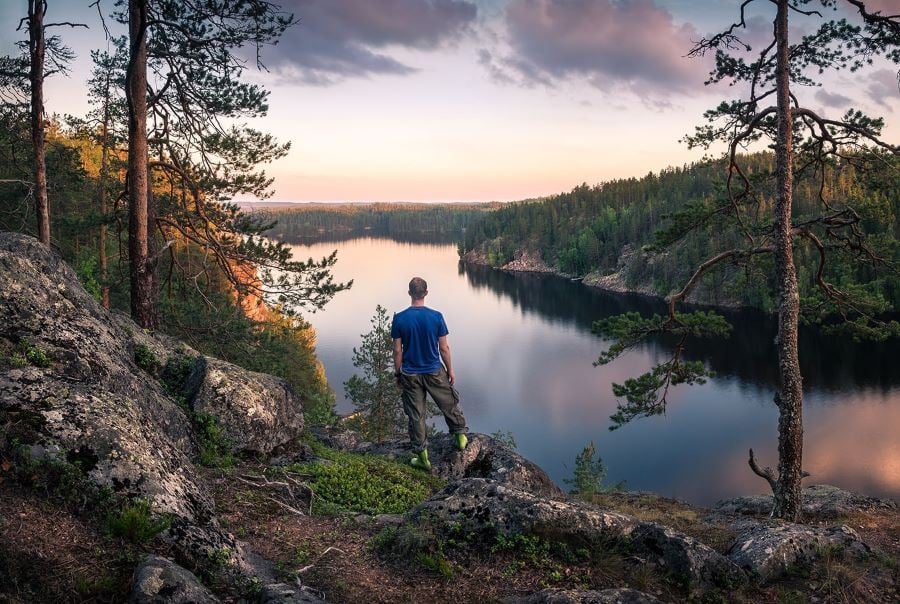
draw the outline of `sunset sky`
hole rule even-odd
[[[578,184],[634,176],[699,159],[703,153],[689,150],[678,140],[700,123],[702,111],[735,94],[733,89],[703,87],[709,61],[684,58],[694,40],[728,26],[737,15],[737,0],[285,0],[282,5],[302,20],[262,56],[271,71],[246,73],[271,91],[270,113],[253,125],[293,144],[290,154],[266,169],[275,178],[274,201],[478,201],[523,199],[567,190]],[[900,102],[895,69],[877,64],[867,71],[830,78],[827,88],[800,91],[808,106],[839,116],[850,104],[887,119],[886,139],[900,143]],[[81,115],[87,111],[84,83],[90,71],[89,50],[106,46],[96,9],[88,8],[89,0],[50,0],[47,21],[82,21],[91,29],[57,30],[78,55],[70,76],[49,79],[46,94],[48,111]],[[1,53],[13,52],[12,42],[22,35],[14,29],[27,3],[7,0],[0,3]],[[750,13],[750,40],[770,32],[770,3],[762,2]],[[890,8],[894,0],[871,2],[872,8]],[[101,0],[107,13],[114,0]]]

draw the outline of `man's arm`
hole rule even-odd
[[[438,341],[439,345],[439,350],[441,358],[446,368],[450,384],[454,386],[455,380],[455,374],[452,365],[452,360],[450,346],[446,335],[440,337]]]
[[[401,371],[402,363],[402,342],[401,338],[393,338],[393,353],[394,371],[396,375]]]

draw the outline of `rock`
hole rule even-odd
[[[286,381],[271,375],[248,371],[231,363],[206,356],[195,363],[185,386],[185,392],[194,411],[215,417],[235,452],[244,452],[268,454],[274,449],[295,439],[302,433],[304,424],[301,401]]]
[[[483,478],[543,497],[561,500],[567,498],[564,493],[541,468],[491,437],[483,434],[471,433],[469,437],[469,443],[465,450],[458,451],[447,434],[439,434],[428,439],[429,457],[433,467],[432,472],[449,480],[464,478]],[[353,451],[379,454],[396,459],[405,459],[412,456],[408,441],[404,439],[389,441],[380,445],[366,444],[357,446]]]
[[[702,588],[709,585],[731,585],[742,582],[746,578],[736,565],[711,548],[674,530],[581,502],[554,500],[482,478],[465,478],[452,483],[433,497],[413,510],[410,515],[416,521],[430,521],[436,519],[445,523],[455,523],[465,531],[490,539],[495,535],[513,536],[519,534],[535,535],[551,542],[563,542],[573,547],[606,548],[613,544],[639,554],[651,556],[691,587]]]
[[[870,553],[869,547],[862,541],[857,533],[847,526],[824,528],[785,523],[773,526],[759,524],[744,532],[735,542],[728,554],[729,558],[763,583],[778,579],[794,566],[812,562],[820,557],[824,549],[831,547],[841,548],[853,555],[862,556]]]
[[[150,555],[136,569],[128,602],[132,604],[212,604],[220,601],[205,587],[193,573],[160,556]]]
[[[514,272],[551,273],[557,272],[554,269],[547,265],[541,257],[539,252],[534,252],[526,249],[517,251],[513,260],[503,266],[502,270]]]
[[[344,451],[354,451],[371,446],[359,432],[345,428],[335,427],[313,426],[309,430],[315,437],[328,447]]]
[[[302,588],[295,587],[282,583],[267,585],[263,588],[260,600],[260,604],[324,604],[326,602],[313,593]]]
[[[403,515],[395,514],[386,514],[381,514],[375,515],[372,519],[377,525],[386,526],[402,526],[407,522]]]
[[[623,588],[608,589],[600,591],[549,588],[525,597],[507,599],[504,604],[662,604],[660,600],[648,594],[633,589]]]
[[[58,448],[65,460],[78,466],[93,483],[129,497],[144,497],[153,500],[154,510],[203,522],[212,515],[212,502],[190,460],[196,454],[197,446],[190,420],[150,374],[135,365],[132,336],[142,331],[135,323],[107,312],[82,288],[74,272],[58,256],[33,238],[13,233],[0,233],[0,345],[15,346],[24,342],[48,355],[49,366],[0,371],[0,450],[18,443],[49,451]]]
[[[312,449],[309,445],[302,443],[294,451],[286,452],[280,455],[270,458],[268,462],[270,466],[277,467],[285,466],[310,461],[314,459],[314,455]]]
[[[804,519],[832,519],[846,517],[856,513],[896,510],[898,505],[895,501],[858,494],[829,485],[811,485],[802,490],[802,514]],[[773,495],[757,495],[734,498],[718,502],[714,508],[717,512],[729,514],[740,514],[766,516],[770,514],[773,506]]]

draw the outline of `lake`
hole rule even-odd
[[[628,490],[647,490],[705,506],[725,497],[768,491],[768,486],[747,467],[748,448],[753,448],[762,465],[777,465],[777,410],[772,400],[777,370],[774,344],[776,322],[759,312],[725,312],[735,328],[729,339],[691,342],[685,356],[707,361],[718,375],[704,385],[675,387],[665,416],[638,419],[616,431],[607,430],[616,404],[610,385],[641,373],[667,354],[666,342],[652,341],[601,368],[591,365],[607,344],[589,331],[594,319],[626,311],[663,312],[662,303],[645,298],[604,293],[555,276],[509,273],[459,264],[455,245],[414,243],[371,238],[293,246],[295,258],[320,257],[338,248],[337,280],[354,279],[353,289],[337,294],[323,311],[305,315],[318,332],[317,351],[336,394],[338,412],[353,410],[343,393],[343,383],[353,374],[352,349],[368,329],[377,303],[394,313],[408,306],[407,283],[412,276],[422,276],[430,286],[426,304],[441,311],[446,318],[462,405],[472,431],[511,430],[521,453],[541,466],[561,485],[572,473],[575,456],[592,440],[608,470],[608,483],[624,481]],[[900,497],[900,342],[858,344],[803,329],[800,350],[806,395],[804,412],[806,484],[826,483],[875,495]],[[436,427],[446,430],[442,417]]]

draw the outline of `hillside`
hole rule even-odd
[[[567,192],[542,200],[513,203],[484,215],[467,229],[461,252],[465,261],[513,270],[549,271],[584,279],[586,284],[621,292],[629,291],[662,296],[682,287],[695,268],[706,259],[740,241],[741,234],[733,220],[725,220],[714,211],[725,203],[724,169],[720,162],[702,162],[682,167],[670,168],[639,178],[619,179],[592,186],[583,184]],[[824,176],[811,175],[796,181],[794,202],[795,222],[800,224],[820,207],[819,193],[837,210],[851,200],[861,215],[861,226],[887,260],[900,261],[900,249],[895,243],[900,234],[900,182],[896,159],[885,156],[875,172],[860,173],[850,163],[832,165]],[[769,293],[773,271],[765,259],[747,268],[730,265],[711,273],[693,296],[694,301],[724,305],[742,305],[771,309],[773,302]],[[900,284],[895,276],[884,276],[856,263],[853,256],[835,251],[824,276],[837,285],[860,282],[896,307],[900,300]],[[773,192],[766,176],[772,167],[772,155],[761,153],[740,159],[760,196],[759,205],[747,211],[755,215],[754,229],[764,230]],[[812,291],[818,258],[816,250],[798,246],[798,277],[804,292]],[[687,222],[696,222],[697,229],[683,234]]]

